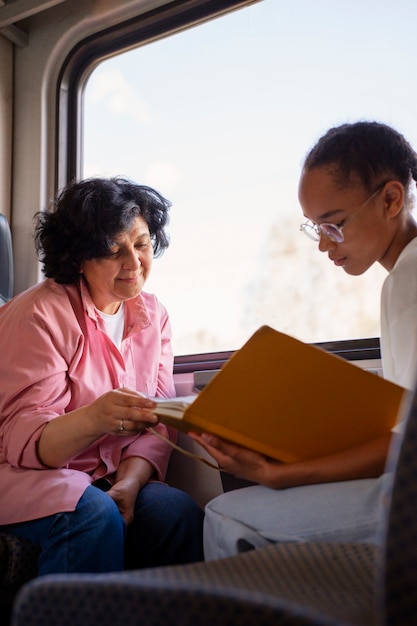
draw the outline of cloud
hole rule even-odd
[[[98,71],[98,72],[92,76],[88,94],[92,104],[97,104],[106,106],[112,115],[119,117],[129,116],[141,124],[147,124],[151,118],[150,111],[147,102],[139,96],[122,72],[114,69]]]
[[[147,184],[166,190],[171,190],[175,188],[181,177],[178,167],[173,163],[161,161],[157,161],[147,168],[146,175]]]

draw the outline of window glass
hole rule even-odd
[[[417,4],[412,0],[338,0],[267,0],[106,60],[93,71],[84,92],[84,124],[83,175],[123,175],[154,187],[172,202],[170,229],[171,246],[155,263],[146,289],[155,292],[170,311],[176,355],[236,349],[263,323],[310,342],[379,336],[379,292],[386,272],[377,265],[361,277],[351,277],[335,266],[298,230],[303,218],[297,199],[298,178],[305,154],[327,128],[350,120],[373,119],[392,124],[417,147],[417,125],[415,121],[416,83],[413,70],[416,47]]]

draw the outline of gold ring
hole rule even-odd
[[[123,431],[124,430],[124,426],[123,424],[124,420],[122,419],[120,420],[119,431]]]

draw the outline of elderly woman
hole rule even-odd
[[[159,423],[152,412],[153,402],[147,396],[175,396],[170,322],[166,311],[155,296],[142,291],[151,270],[153,256],[162,253],[168,244],[165,228],[170,204],[155,190],[123,179],[94,179],[71,183],[58,197],[52,210],[38,214],[34,241],[47,279],[17,296],[0,309],[0,472],[0,530],[30,539],[40,546],[39,573],[74,572],[101,572],[202,560],[202,533],[203,513],[188,495],[163,483],[170,452],[170,446],[148,428],[171,440],[176,436]]]

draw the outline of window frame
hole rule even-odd
[[[333,354],[352,362],[369,361],[377,362],[381,359],[380,342],[379,338],[361,338],[327,342],[319,342],[312,344]],[[194,372],[200,372],[208,370],[219,370],[236,351],[224,351],[218,352],[193,354],[176,356],[174,366],[174,374],[180,374]]]
[[[150,43],[157,40],[198,25],[232,11],[262,1],[260,0],[177,0],[135,17],[122,23],[102,30],[81,40],[70,52],[63,64],[57,82],[56,169],[56,188],[61,188],[71,180],[80,176],[82,169],[82,144],[83,130],[82,101],[83,91],[87,80],[92,72],[104,59]]]
[[[241,8],[260,2],[262,0],[177,0],[89,36],[78,43],[66,58],[60,72],[57,85],[56,162],[56,189],[63,188],[70,180],[80,177],[82,169],[82,152],[83,122],[82,101],[84,88],[91,73],[105,59],[189,28],[197,26],[207,21]],[[381,356],[379,338],[363,338],[317,343],[313,344],[348,360],[357,362],[364,361],[378,362]],[[185,374],[196,371],[217,370],[234,354],[234,350],[228,351],[182,355],[174,357],[174,374]]]

